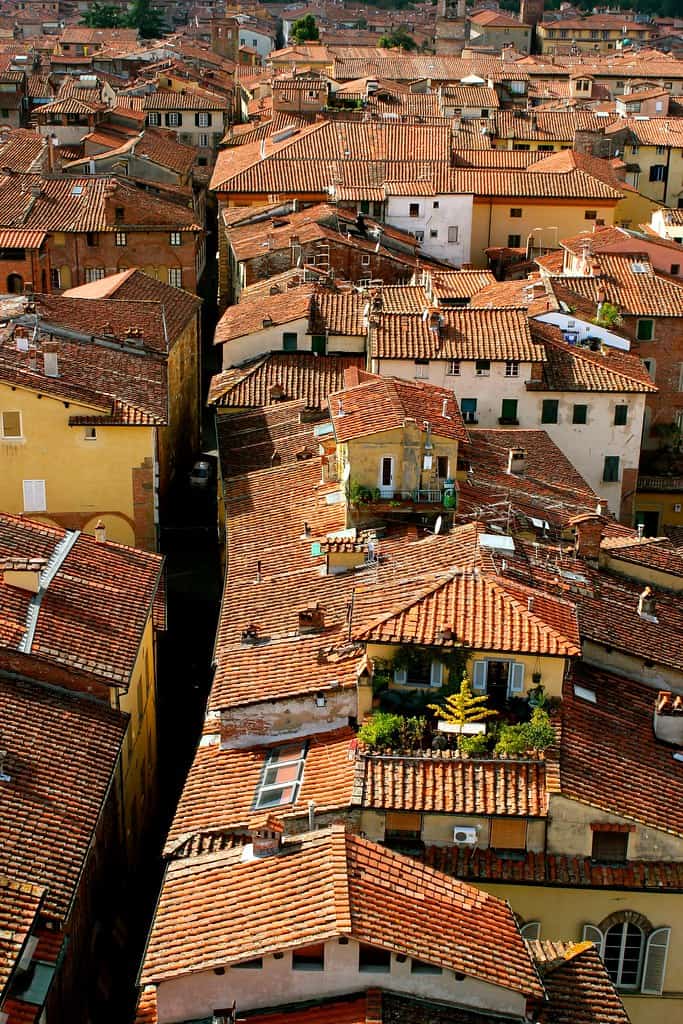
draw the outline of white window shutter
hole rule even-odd
[[[541,923],[538,921],[531,921],[522,926],[520,930],[522,937],[527,940],[539,940],[541,933]]]
[[[394,683],[401,685],[405,685],[407,682],[407,669],[394,669]]]
[[[595,944],[600,955],[602,958],[604,945],[604,936],[602,932],[598,927],[591,924],[585,924],[583,928],[582,940],[592,942]]]
[[[523,693],[524,687],[524,663],[510,663],[509,687],[509,694],[512,695]]]
[[[45,480],[23,480],[23,489],[24,511],[46,511]]]
[[[473,662],[473,667],[472,690],[483,694],[487,689],[487,662],[482,660]]]
[[[663,990],[670,935],[670,927],[663,927],[654,930],[648,937],[643,972],[641,991],[646,994],[661,995]]]
[[[436,660],[431,661],[430,678],[430,686],[434,688],[438,688],[442,686],[443,676],[443,664]]]

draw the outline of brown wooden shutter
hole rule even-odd
[[[522,850],[526,849],[526,839],[527,823],[526,819],[495,818],[491,822],[491,833],[489,845],[495,849]]]

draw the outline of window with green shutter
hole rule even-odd
[[[572,422],[575,424],[586,424],[587,420],[587,405],[583,404],[575,404],[573,407],[573,413]]]
[[[558,423],[558,418],[559,400],[548,399],[543,401],[542,408],[541,423]]]
[[[619,468],[620,460],[618,456],[605,456],[604,461],[603,478],[603,482],[618,482],[619,478]]]
[[[654,321],[651,319],[639,319],[637,323],[637,340],[647,341],[652,340],[654,336]]]
[[[628,405],[617,405],[615,408],[614,425],[619,426],[626,425],[628,416]]]
[[[518,404],[518,399],[502,399],[500,422],[502,424],[518,424],[517,414]]]
[[[286,351],[292,352],[297,350],[297,346],[298,340],[296,332],[283,332],[283,350]]]

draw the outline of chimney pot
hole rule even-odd
[[[526,451],[521,448],[512,448],[509,450],[508,459],[507,472],[513,475],[520,475],[525,472],[526,464]]]
[[[320,606],[318,602],[306,608],[302,609],[298,612],[299,634],[306,634],[320,632],[324,629],[324,611]]]
[[[96,542],[101,544],[106,542],[106,527],[104,522],[100,519],[96,522],[95,531],[95,538]]]
[[[656,598],[651,588],[647,585],[639,596],[638,607],[638,615],[643,618],[656,621]]]

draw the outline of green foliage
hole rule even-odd
[[[519,756],[525,754],[527,750],[527,744],[522,725],[505,725],[501,727],[495,749],[495,753],[511,756]]]
[[[122,12],[118,7],[112,4],[100,3],[95,0],[84,14],[81,23],[91,28],[113,28],[120,27],[123,23]]]
[[[356,506],[362,503],[367,503],[378,500],[380,496],[379,488],[372,489],[360,484],[358,481],[351,481],[348,490],[348,499],[351,504]]]
[[[592,322],[598,325],[606,327],[617,326],[622,323],[622,319],[616,306],[608,302],[603,302],[600,306],[599,316],[595,317]]]
[[[291,43],[304,43],[310,41],[319,41],[319,30],[313,15],[308,14],[294,22],[291,30],[290,39]]]
[[[463,673],[459,691],[446,697],[443,705],[427,705],[438,717],[449,724],[460,726],[470,723],[480,722],[489,717],[495,716],[497,712],[484,706],[488,699],[488,695],[474,696],[468,676]],[[463,734],[458,733],[458,750],[462,750]]]
[[[354,27],[359,30],[367,29],[368,25],[367,19],[362,15],[356,22]]]
[[[421,744],[423,740],[427,721],[422,717],[410,717],[381,711],[373,714],[371,718],[361,726],[358,734],[360,741],[367,746],[377,750],[398,749],[413,749]]]
[[[489,737],[485,734],[477,734],[470,736],[463,736],[460,746],[461,752],[471,757],[486,757],[489,753]]]
[[[151,0],[133,0],[128,12],[126,25],[131,28],[136,28],[142,38],[160,38],[164,32],[164,19],[163,14],[159,9],[152,6]]]
[[[381,48],[400,48],[406,51],[412,51],[417,49],[418,45],[414,39],[403,26],[399,26],[398,28],[383,36],[379,40],[377,45]]]
[[[496,753],[511,756],[520,756],[531,750],[536,751],[545,750],[555,742],[555,733],[548,714],[543,708],[537,707],[532,713],[530,721],[516,725],[505,725],[501,727],[495,749]]]

